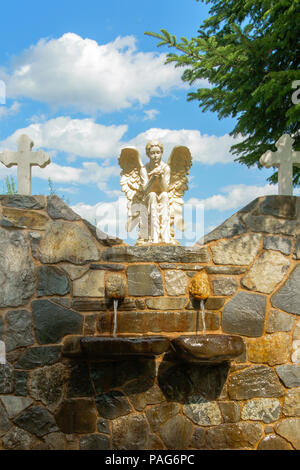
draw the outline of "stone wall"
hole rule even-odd
[[[128,247],[119,240],[95,231],[95,227],[83,220],[55,196],[0,196],[0,449],[300,449],[300,198],[284,196],[270,196],[257,199],[229,219],[205,238],[204,245],[191,247]],[[119,282],[125,298],[118,305],[118,335],[163,335],[171,338],[195,332],[198,320],[200,333],[204,326],[198,303],[188,295],[188,284],[195,273],[205,268],[209,276],[213,294],[205,303],[205,333],[226,333],[242,336],[246,351],[234,361],[217,365],[182,364],[170,351],[156,358],[121,358],[117,361],[88,359],[65,353],[81,337],[113,335],[113,305],[107,294]]]

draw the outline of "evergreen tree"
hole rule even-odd
[[[242,135],[242,142],[233,145],[231,149],[237,161],[248,166],[256,165],[260,167],[259,158],[267,149],[276,150],[275,143],[282,134],[289,133],[295,138],[294,149],[300,149],[300,92],[294,88],[300,89],[300,0],[199,0],[211,5],[209,18],[205,20],[198,30],[197,36],[190,39],[183,37],[179,40],[163,28],[160,33],[146,32],[146,34],[159,39],[158,46],[166,45],[176,51],[167,55],[167,63],[172,62],[178,67],[185,67],[182,79],[192,85],[199,79],[208,79],[209,87],[188,93],[188,100],[198,100],[202,111],[209,111],[217,112],[219,119],[231,117],[236,119],[236,124],[231,133],[232,136]],[[300,168],[294,168],[294,184],[300,184]],[[268,180],[274,184],[277,180],[277,171]]]

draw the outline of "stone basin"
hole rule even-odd
[[[97,359],[106,358],[119,358],[123,356],[142,356],[151,357],[162,354],[168,350],[170,346],[169,338],[161,336],[128,337],[110,337],[101,336],[97,337],[82,337],[80,340],[80,348],[84,357]]]
[[[229,361],[241,355],[244,350],[244,344],[241,337],[237,336],[218,334],[211,334],[203,335],[190,335],[177,337],[171,341],[171,346],[179,358],[184,361],[192,363],[214,364],[218,364]]]

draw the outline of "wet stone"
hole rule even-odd
[[[109,421],[106,419],[101,417],[101,418],[98,419],[97,424],[97,429],[100,433],[109,434],[110,434],[110,432]]]
[[[146,415],[151,427],[152,431],[154,432],[158,431],[161,425],[172,417],[178,414],[180,410],[180,405],[177,403],[163,403],[163,404],[151,407],[146,410]]]
[[[28,311],[24,310],[8,311],[6,317],[6,339],[5,343],[7,352],[17,348],[30,345],[34,343],[34,337],[32,327],[32,313]]]
[[[235,400],[244,400],[256,397],[279,397],[284,394],[284,390],[280,383],[278,378],[274,371],[270,368],[265,366],[255,366],[240,371],[230,376],[228,380],[228,391],[230,399]]]
[[[230,402],[220,402],[219,405],[224,421],[225,422],[231,423],[238,422],[240,418],[240,407],[238,403]]]
[[[86,398],[79,398],[75,399],[69,399],[64,401],[61,405],[55,416],[57,425],[63,433],[69,434],[76,433],[91,433],[95,432],[96,428],[96,417],[97,419],[96,409],[94,404],[94,400]]]
[[[294,388],[296,389],[288,390],[285,396],[284,404],[283,408],[283,412],[285,416],[299,416],[300,418],[300,388]]]
[[[23,369],[31,369],[44,366],[53,364],[59,361],[61,348],[60,346],[42,346],[38,347],[27,348],[22,354],[15,365],[16,368]]]
[[[135,379],[141,376],[146,377],[155,377],[155,365],[153,360],[136,359],[135,361],[129,360],[121,360],[117,361],[113,361],[111,362],[107,361],[100,363],[91,363],[91,377],[97,394],[101,394],[114,388],[118,388],[125,384],[127,381]]]
[[[278,331],[282,331],[286,332],[291,331],[294,322],[294,318],[292,316],[277,310],[271,310],[269,313],[266,326],[266,332],[269,333],[273,333]]]
[[[140,378],[130,382],[130,383],[125,386],[124,392],[128,397],[130,401],[134,407],[137,411],[141,411],[148,405],[160,403],[164,401],[164,397],[161,391],[157,385],[153,385],[153,380],[145,378],[146,379]]]
[[[17,307],[26,304],[28,300],[33,294],[35,290],[35,272],[33,262],[29,256],[28,247],[24,233],[16,231],[8,231],[0,229],[0,250],[1,254],[0,277],[0,307]]]
[[[190,420],[180,415],[176,415],[160,427],[160,434],[163,441],[168,449],[183,450],[187,448],[189,444],[193,430],[193,426]]]
[[[281,407],[280,403],[277,399],[263,398],[259,398],[257,399],[248,401],[243,408],[241,416],[242,420],[255,420],[262,421],[265,423],[270,423],[275,421],[279,419],[281,412]]]
[[[206,437],[206,442],[209,449],[233,449],[254,448],[256,444],[262,436],[262,427],[260,424],[244,423],[224,423],[207,430]]]
[[[132,414],[125,416],[119,418],[112,421],[112,448],[115,450],[145,450],[148,448],[149,430],[149,426],[145,417],[141,414],[130,413]]]
[[[220,395],[227,379],[228,371],[228,364],[223,364],[215,366],[207,366],[184,363],[180,363],[176,365],[166,365],[162,363],[159,369],[158,376],[158,383],[164,395],[168,401],[173,401],[185,403],[190,395],[200,395],[208,400],[216,400]]]
[[[53,418],[49,412],[44,408],[40,406],[32,406],[31,408],[27,409],[20,415],[14,420],[14,424],[19,427],[39,437],[43,436],[51,432],[57,431],[57,427]]]
[[[284,450],[291,450],[293,449],[291,445],[284,439],[281,437],[274,434],[269,434],[262,439],[259,444],[257,450],[262,450],[260,451],[269,450],[273,451]]]
[[[241,335],[253,337],[260,337],[263,333],[265,319],[266,299],[263,295],[249,293],[242,291],[240,291],[227,303],[222,313],[222,328],[223,332],[240,334]]]
[[[81,334],[83,320],[81,315],[73,311],[57,305],[50,301],[46,300],[37,300],[32,302],[34,324],[37,340],[39,344],[59,343],[65,335],[72,334]]]
[[[130,296],[160,296],[164,295],[161,273],[159,269],[154,265],[135,265],[133,266],[129,266],[127,271],[128,283],[128,291]]]
[[[294,365],[283,365],[276,367],[276,371],[282,382],[284,383],[285,387],[291,388],[294,387],[299,387],[300,385],[300,365],[292,364]]]
[[[13,370],[11,365],[9,364],[0,364],[0,393],[3,394],[8,394],[13,392],[13,373],[12,375]]]
[[[68,279],[63,270],[57,267],[47,266],[42,266],[38,268],[38,280],[37,295],[38,297],[42,296],[61,295],[65,295],[70,292],[70,287]]]
[[[264,241],[263,248],[267,250],[274,250],[279,251],[285,255],[289,255],[291,253],[292,245],[292,239],[278,236],[269,236],[264,239]]]
[[[275,432],[288,441],[293,445],[296,450],[300,450],[300,418],[288,418],[280,421],[275,427]]]
[[[80,450],[106,450],[110,449],[110,442],[108,437],[96,434],[92,435],[90,435],[81,437],[80,440]]]
[[[68,387],[68,398],[75,397],[90,397],[94,395],[94,394],[90,377],[88,363],[84,362],[75,363],[71,370]]]
[[[112,391],[105,394],[101,395],[96,398],[96,404],[99,416],[103,417],[107,419],[113,419],[117,418],[121,416],[128,415],[132,410],[127,399],[125,395],[119,391]]]
[[[81,220],[81,217],[77,214],[61,200],[58,196],[54,195],[47,197],[47,212],[52,219],[64,219],[70,221]]]

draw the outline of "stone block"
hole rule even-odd
[[[54,365],[48,366],[32,371],[30,377],[28,386],[30,395],[37,400],[39,400],[51,410],[56,406],[62,398],[65,391],[64,386],[67,380],[65,365],[61,364],[56,364]]]
[[[38,277],[37,296],[65,295],[70,292],[70,287],[68,279],[63,270],[57,267],[47,266],[39,266],[38,269]]]
[[[160,296],[164,295],[162,279],[160,270],[154,265],[148,264],[150,265],[145,264],[141,265],[137,265],[129,266],[127,270],[128,284],[128,292],[130,296]]]
[[[32,302],[33,316],[34,326],[37,340],[39,344],[51,344],[60,342],[65,335],[72,334],[80,334],[82,330],[83,319],[81,315],[69,309],[59,306],[48,300],[37,300]]]
[[[245,232],[245,228],[240,219],[239,214],[235,214],[232,216],[211,232],[204,236],[204,245],[212,241],[224,238],[230,238],[241,234]],[[196,243],[201,245],[201,239]]]
[[[109,450],[110,448],[110,442],[108,437],[106,436],[95,434],[91,434],[93,435],[82,436],[80,439],[80,450],[98,451],[105,450]]]
[[[26,304],[35,291],[35,272],[33,262],[29,255],[28,245],[24,233],[12,230],[8,231],[0,228],[0,250],[1,254],[0,277],[1,290],[0,291],[0,307],[17,307]]]
[[[166,270],[164,274],[165,280],[165,286],[167,294],[173,296],[185,295],[187,292],[188,279],[185,273],[181,271],[171,270]]]
[[[283,408],[283,414],[286,416],[296,417],[296,416],[300,417],[300,388],[296,388],[287,391],[285,396]]]
[[[79,279],[73,280],[73,297],[104,297],[105,289],[104,281],[105,277],[105,271],[88,271],[84,276]]]
[[[188,300],[187,298],[179,297],[169,298],[171,297],[158,297],[154,298],[150,298],[146,299],[146,304],[149,309],[158,310],[182,310],[185,306],[186,305]]]
[[[0,364],[0,394],[9,394],[13,392],[13,370],[11,365],[7,363],[8,364]]]
[[[15,367],[21,369],[33,369],[37,367],[40,367],[53,364],[59,361],[61,348],[60,346],[40,346],[28,348],[22,353],[15,364]]]
[[[7,227],[23,229],[44,230],[49,220],[46,216],[40,213],[33,211],[23,209],[3,208],[1,224],[3,227]]]
[[[52,195],[47,197],[47,212],[52,219],[62,219],[66,220],[71,221],[81,220],[81,217],[77,214],[57,196],[56,195]]]
[[[190,420],[178,414],[174,417],[161,426],[160,430],[160,434],[162,439],[166,445],[167,449],[176,450],[182,450],[186,449],[190,442],[193,430],[193,426]]]
[[[12,207],[22,209],[32,209],[39,210],[45,208],[45,200],[44,196],[31,196],[21,195],[15,194],[17,195],[0,195],[0,203],[4,206],[8,207]]]
[[[104,250],[102,254],[102,259],[106,262],[126,262],[130,263],[141,262],[174,263],[172,262],[185,263],[207,263],[210,259],[208,251],[206,247],[159,246],[153,246],[137,246],[133,247],[129,246],[114,247]]]
[[[255,448],[263,433],[263,429],[262,425],[255,423],[224,423],[207,430],[206,437],[206,441],[208,449],[224,450],[233,449]]]
[[[24,430],[19,428],[20,427],[13,426],[9,431],[2,439],[2,445],[5,450],[32,450],[35,439],[31,434]]]
[[[236,279],[229,277],[221,277],[212,280],[213,290],[214,295],[226,296],[230,296],[234,294],[238,288],[238,282]]]
[[[278,420],[281,414],[281,406],[279,400],[275,399],[267,398],[258,398],[254,400],[249,400],[243,407],[241,416],[242,420],[247,420],[262,421],[265,423],[270,423]]]
[[[45,435],[58,430],[53,417],[46,409],[40,406],[32,406],[21,413],[18,417],[14,419],[14,424],[19,427],[32,434],[38,437],[41,437]]]
[[[297,230],[298,222],[293,220],[279,219],[275,217],[266,215],[258,215],[249,214],[242,216],[243,220],[246,225],[248,231],[259,232],[264,232],[268,233],[273,234],[294,235]]]
[[[257,448],[257,450],[263,451],[266,450],[276,451],[281,450],[293,450],[292,446],[284,439],[281,437],[274,434],[270,434],[266,436],[260,441],[260,442]]]
[[[249,293],[242,291],[240,291],[227,303],[222,312],[222,328],[223,332],[234,333],[251,337],[260,337],[263,333],[265,319],[266,299],[263,295]]]
[[[288,333],[281,332],[277,333],[266,335],[260,338],[253,339],[249,339],[247,343],[247,357],[250,362],[261,363],[266,363],[272,366],[285,363],[289,361],[290,355],[290,336]]]
[[[271,310],[268,315],[268,317],[266,327],[266,332],[269,333],[273,333],[279,331],[287,331],[285,332],[291,331],[294,322],[294,318],[292,316],[277,310]]]
[[[279,251],[285,255],[289,255],[291,253],[292,245],[292,240],[293,239],[284,237],[276,236],[269,236],[264,239],[263,249],[270,250]]]
[[[23,411],[30,406],[33,402],[34,401],[30,398],[12,396],[6,395],[8,396],[0,396],[0,400],[1,400],[6,410],[7,414],[10,419],[14,418]]]
[[[149,430],[149,426],[146,419],[144,415],[135,413],[131,413],[130,415],[124,416],[119,418],[112,421],[112,448],[115,450],[144,450],[148,449]]]
[[[150,378],[140,378],[132,381],[124,387],[124,392],[128,397],[135,410],[140,411],[144,410],[147,405],[152,405],[160,403],[165,400],[163,395],[160,389],[157,385],[153,384],[153,380]]]
[[[289,268],[290,263],[289,259],[284,256],[280,253],[275,251],[266,251],[256,260],[242,281],[243,286],[250,290],[270,294],[283,279]]]
[[[300,283],[300,265],[297,265],[290,275],[285,283],[271,298],[271,302],[274,307],[296,315],[300,315],[300,291],[299,287]]]
[[[96,404],[99,416],[108,419],[115,419],[120,417],[126,415],[130,414],[132,410],[130,405],[125,395],[121,392],[117,390],[114,390],[107,393],[101,395],[96,398]]]
[[[253,261],[257,254],[260,246],[261,234],[246,234],[236,238],[229,240],[223,240],[216,243],[215,245],[211,246],[213,260],[215,264],[232,265],[249,265]]]
[[[15,349],[20,347],[32,345],[34,342],[34,336],[32,328],[32,313],[25,310],[17,310],[13,311],[8,311],[6,314],[6,339],[5,343],[7,352]]]
[[[260,214],[266,215],[270,215],[281,218],[286,219],[295,219],[297,215],[297,197],[293,196],[279,195],[272,195],[266,196],[262,199],[259,209]]]
[[[296,450],[300,450],[300,418],[289,418],[281,420],[275,427],[275,430],[277,434],[278,434],[288,441],[293,445]]]
[[[147,418],[150,424],[152,432],[157,432],[162,424],[169,420],[171,418],[178,414],[180,410],[180,405],[177,403],[162,403],[162,404],[154,406],[147,408],[146,413]]]
[[[55,221],[50,221],[47,225],[44,238],[41,242],[39,256],[42,263],[47,264],[51,264],[63,261],[67,261],[76,265],[81,265],[91,261],[98,261],[100,258],[99,248],[95,242],[87,229],[80,225],[71,222]]]
[[[195,423],[201,426],[209,426],[221,424],[222,420],[222,415],[218,403],[215,401],[210,401],[198,395],[193,395],[188,398],[187,402],[183,406],[183,413]]]
[[[300,365],[293,364],[291,365],[287,364],[289,365],[283,365],[276,367],[276,371],[278,375],[283,383],[287,388],[298,387],[300,386]]]
[[[228,391],[229,395],[232,400],[245,400],[251,398],[257,398],[261,397],[270,398],[283,396],[284,390],[275,372],[269,367],[259,365],[244,369],[231,375],[228,380]]]
[[[78,398],[76,399],[68,399],[63,402],[55,415],[56,422],[59,428],[62,432],[67,434],[78,433],[92,433],[96,431],[96,423],[97,415],[94,400],[86,398]]]

